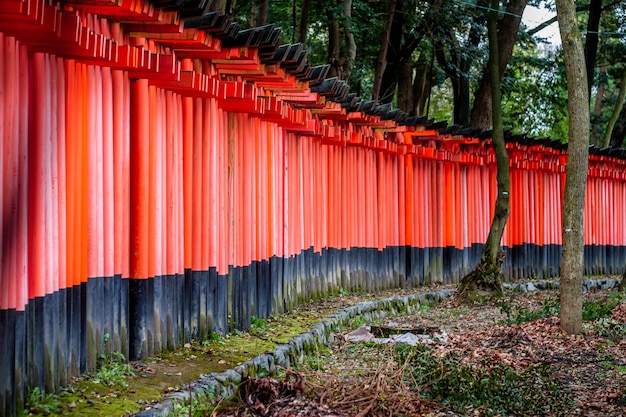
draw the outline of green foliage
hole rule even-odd
[[[202,342],[202,345],[206,347],[216,344],[222,346],[225,344],[224,337],[220,334],[215,332],[211,332],[210,334],[209,332],[208,338]]]
[[[396,305],[394,309],[395,311],[395,315],[398,316],[404,316],[408,314],[409,314],[409,308],[408,304],[404,303],[400,303]]]
[[[536,310],[533,310],[518,306],[512,306],[506,301],[500,301],[498,304],[500,312],[505,314],[507,318],[501,322],[502,324],[509,325],[514,325],[532,321],[547,317],[558,315],[560,311],[560,302],[559,298],[547,297],[542,303],[540,308]]]
[[[608,339],[616,342],[621,340],[626,339],[626,325],[610,318],[605,317],[597,320],[594,324],[594,330],[597,335]]]
[[[522,24],[514,52],[502,82],[504,124],[506,129],[536,137],[549,137],[565,142],[568,136],[567,91],[562,49],[546,43],[541,37],[541,32],[530,37]],[[428,0],[401,1],[402,11],[398,15],[394,28],[402,21],[401,38],[401,49],[389,52],[402,54],[412,41],[419,40],[413,56],[404,59],[416,65],[420,53],[427,55],[429,63],[432,51],[436,50],[446,57],[445,69],[453,78],[466,77],[470,83],[470,98],[482,74],[488,57],[486,40],[485,9],[475,2],[443,1],[439,6]],[[623,39],[626,6],[621,2],[614,2],[602,13],[595,79],[591,102],[593,109],[600,82],[604,85],[600,111],[591,113],[595,135],[603,133],[618,93],[625,50]],[[352,92],[365,99],[371,96],[376,63],[388,11],[388,1],[352,0],[350,26],[358,49],[349,85]],[[308,17],[305,47],[308,53],[307,60],[313,66],[328,63],[329,24],[332,19],[339,24],[341,49],[345,48],[343,25],[346,20],[340,0],[311,1]],[[298,43],[303,1],[274,0],[269,3],[267,22],[275,24],[281,29],[282,43]],[[428,117],[437,120],[451,120],[453,112],[453,94],[449,77],[445,75],[443,65],[434,58],[434,70],[431,81],[433,89],[429,98]],[[250,27],[259,5],[258,0],[240,0],[231,4],[230,16],[245,28]],[[554,12],[554,3],[532,0],[528,2]],[[587,15],[579,12],[580,29],[585,32]]]
[[[27,415],[40,414],[46,415],[52,413],[59,411],[57,403],[58,398],[56,395],[42,392],[37,386],[30,391],[26,400],[25,409]]]
[[[519,324],[547,317],[559,315],[560,311],[560,298],[558,297],[548,297],[541,303],[541,307],[533,310],[518,306],[512,306],[506,301],[501,301],[498,305],[501,313],[505,314],[507,318],[501,324],[512,325]],[[610,317],[613,309],[620,304],[626,302],[626,295],[617,291],[610,291],[606,300],[587,300],[583,302],[582,311],[582,317],[584,321],[594,321]]]
[[[349,320],[349,327],[354,329],[362,326],[367,323],[366,319],[362,316],[358,315]]]
[[[517,132],[521,132],[538,137],[549,137],[566,142],[568,135],[567,95],[567,87],[564,62],[562,50],[546,46],[540,48],[534,40],[526,38],[521,40],[515,48],[513,56],[506,70],[502,85],[502,99],[505,128]]]
[[[453,112],[453,93],[451,84],[449,80],[445,78],[443,71],[442,72],[437,65],[434,70],[435,74],[435,84],[432,90],[430,100],[429,117],[435,120],[449,120]],[[438,79],[440,83],[436,83]]]
[[[397,361],[406,364],[406,376],[425,399],[442,402],[456,412],[465,414],[469,410],[480,410],[480,415],[495,416],[568,415],[572,405],[568,391],[557,385],[553,377],[554,369],[548,364],[544,363],[519,371],[497,362],[484,362],[477,366],[465,365],[458,354],[448,354],[442,357],[434,354],[430,347],[422,346],[414,347],[400,346],[396,349]]]
[[[205,394],[197,393],[188,401],[175,401],[171,411],[174,417],[203,417],[211,415],[214,412],[220,410],[220,404],[214,404],[215,394],[215,387],[212,386],[210,391]]]
[[[316,349],[310,354],[305,356],[302,363],[302,369],[308,369],[312,371],[327,371],[327,362],[325,358],[325,355],[330,352],[330,349],[322,346]]]
[[[111,387],[119,387],[126,388],[127,385],[126,380],[128,376],[135,376],[135,373],[129,365],[125,363],[126,359],[122,353],[116,352],[112,352],[107,355],[102,354],[99,358],[96,371],[91,375],[90,380],[95,383],[105,385]]]
[[[609,361],[604,361],[600,363],[605,367],[616,370],[618,373],[622,374],[626,374],[626,366],[613,363]]]
[[[590,301],[583,301],[583,309],[582,313],[584,321],[595,321],[599,319],[606,319],[610,317],[613,309],[619,305],[626,302],[626,293],[615,291],[609,292],[606,300]]]
[[[265,319],[259,318],[255,316],[251,316],[251,326],[252,328],[263,329],[267,329],[268,327],[267,322]]]
[[[604,136],[608,122],[613,112],[620,89],[620,83],[624,69],[624,63],[623,58],[626,53],[626,45],[622,34],[626,28],[624,24],[626,16],[626,6],[621,1],[613,6],[605,9],[600,22],[600,29],[603,34],[599,36],[594,79],[594,85],[598,86],[602,84],[604,89],[594,88],[591,92],[591,102],[594,110],[591,114],[591,120],[595,134],[601,138]],[[600,103],[599,112],[595,104]],[[601,96],[597,95],[602,92]]]

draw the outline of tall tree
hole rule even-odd
[[[626,106],[623,106],[617,121],[613,129],[609,145],[615,147],[622,147],[626,139]]]
[[[261,0],[259,4],[259,8],[257,18],[257,26],[262,26],[266,24],[267,20],[268,11],[269,5],[269,0]]]
[[[584,210],[588,165],[588,149],[590,126],[589,102],[584,50],[577,24],[575,4],[573,0],[556,0],[557,14],[565,61],[567,82],[569,122],[568,148],[562,222],[562,252],[560,298],[560,325],[569,334],[579,334],[582,329],[582,289],[584,238]]]
[[[210,11],[224,11],[224,10],[226,6],[226,0],[214,0],[213,2],[212,0],[210,7]]]
[[[332,9],[327,9],[328,25],[328,61],[331,65],[328,76],[337,76],[343,79],[343,64],[341,54],[341,41],[339,21],[336,19],[335,14]]]
[[[497,23],[499,8],[499,0],[492,0],[490,10],[487,17],[489,44],[489,59],[488,64],[491,76],[491,91],[493,128],[492,139],[497,161],[497,194],[494,213],[489,234],[482,253],[479,265],[461,280],[459,287],[459,293],[462,297],[469,294],[474,290],[483,290],[503,294],[502,277],[502,264],[504,256],[500,249],[501,240],[509,213],[509,197],[510,189],[509,162],[504,140],[500,85],[499,66],[498,28]]]
[[[416,110],[413,97],[413,65],[411,62],[403,63],[399,72],[397,94],[397,98],[396,102],[399,109],[405,112],[413,114],[416,113],[415,108]]]
[[[397,89],[397,106],[408,113],[416,113],[416,103],[426,101],[420,94],[425,92],[427,96],[430,90],[430,79],[432,75],[432,59],[424,65],[418,61],[415,77],[420,78],[422,82],[418,80],[414,85],[413,78],[414,52],[420,47],[420,58],[426,55],[433,57],[428,51],[432,51],[432,41],[428,46],[421,42],[427,34],[433,32],[433,28],[438,26],[442,18],[442,0],[428,0],[426,10],[421,18],[411,16],[410,4],[407,6],[405,1],[396,1],[390,36],[385,69],[381,80],[380,95],[381,102],[392,102]],[[418,89],[416,99],[414,95],[412,85]],[[424,87],[423,91],[420,86]]]
[[[598,33],[602,9],[602,0],[591,0],[589,4],[589,9],[586,38],[585,43],[585,51],[586,67],[588,91],[589,98],[591,96],[591,91],[594,83],[595,65],[599,40]]]
[[[297,25],[298,21],[297,14],[297,0],[293,0],[292,3],[292,9],[291,7],[292,13],[292,38],[290,42],[295,43],[296,36],[297,30]]]
[[[429,55],[426,51],[421,53],[417,61],[412,88],[412,93],[413,97],[412,106],[409,110],[403,108],[403,110],[408,112],[413,111],[417,114],[423,115],[427,115],[426,103],[430,96],[432,88],[434,58],[433,51]]]
[[[599,70],[598,85],[595,98],[595,102],[593,110],[591,119],[592,129],[592,137],[591,142],[597,145],[601,145],[602,142],[600,138],[601,132],[600,120],[602,113],[602,107],[604,96],[606,89],[606,64],[601,64]]]
[[[455,32],[450,22],[450,16],[442,16],[434,39],[435,45],[435,54],[439,64],[452,84],[453,100],[453,123],[463,125],[468,125],[470,112],[470,70],[477,56],[474,52],[481,43],[484,18],[483,14],[474,16],[468,23],[467,37],[463,43],[459,41],[459,33]],[[483,8],[487,6],[489,2],[478,0],[477,4]],[[473,15],[468,12],[468,16]],[[452,16],[457,20],[457,16]]]
[[[356,56],[356,43],[352,28],[352,0],[343,0],[343,8],[344,20],[343,27],[345,43],[345,56],[343,68],[343,75],[342,79],[349,82],[351,77],[352,71],[354,67]]]
[[[390,29],[389,44],[387,55],[387,64],[382,75],[380,91],[380,100],[384,103],[389,103],[393,101],[396,90],[398,90],[398,95],[404,95],[403,100],[409,101],[408,95],[412,92],[410,88],[403,91],[398,88],[400,81],[406,86],[411,84],[412,74],[407,74],[408,69],[407,66],[411,67],[413,62],[412,57],[414,49],[410,50],[406,49],[408,44],[403,47],[406,29],[413,26],[406,25],[407,21],[406,17],[407,13],[404,9],[404,1],[395,1],[395,7],[392,24]],[[406,40],[410,40],[411,36],[406,36]],[[410,78],[400,80],[402,76]]]
[[[299,31],[298,42],[305,44],[307,40],[308,26],[308,18],[310,7],[310,0],[303,0],[303,4],[301,9],[300,20]]]
[[[505,71],[513,53],[513,49],[517,39],[517,35],[523,12],[527,4],[527,0],[510,0],[507,6],[506,11],[499,20],[498,29],[498,38],[499,60],[498,68],[499,80],[502,81]],[[474,100],[469,123],[471,126],[483,129],[488,129],[491,124],[491,105],[492,107],[490,80],[491,78],[490,67],[487,67],[483,73],[479,86],[474,95]]]
[[[269,6],[269,0],[265,0],[257,1],[256,0],[252,2],[249,22],[251,27],[262,26],[266,24]]]
[[[331,65],[329,76],[336,76],[345,81],[349,81],[354,67],[356,56],[356,43],[352,29],[352,0],[343,0],[341,3],[341,18],[337,18],[337,12],[331,8],[327,8],[328,28],[328,61]],[[342,32],[344,43],[343,51],[341,46]]]
[[[374,83],[372,90],[372,100],[378,100],[379,98],[383,76],[387,63],[387,54],[389,46],[396,8],[397,0],[390,0],[386,24],[382,35],[381,44],[377,60],[376,62]]]
[[[626,65],[623,72],[623,73],[618,96],[610,119],[607,126],[604,139],[602,144],[603,148],[609,146],[614,129],[615,125],[618,120],[624,105],[624,101],[626,97]]]

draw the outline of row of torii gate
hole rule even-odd
[[[310,66],[302,44],[281,44],[280,30],[272,25],[245,30],[221,12],[206,13],[211,1],[117,0],[1,0],[0,5],[0,205],[1,220],[0,323],[0,415],[13,415],[22,407],[28,390],[34,387],[53,393],[71,378],[94,367],[99,353],[119,350],[132,360],[142,358],[216,332],[247,328],[251,318],[282,312],[303,301],[345,289],[369,291],[437,282],[454,283],[477,262],[488,231],[495,197],[495,160],[488,133],[434,122],[356,97],[341,80],[326,78],[328,66]],[[511,169],[511,213],[504,237],[507,278],[557,277],[560,260],[561,203],[567,150],[558,140],[537,140],[511,135],[507,140]],[[626,155],[619,149],[591,149],[586,214],[585,268],[588,274],[620,273],[626,258]]]

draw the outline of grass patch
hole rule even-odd
[[[368,322],[367,321],[364,316],[358,315],[349,320],[348,327],[348,328],[355,329],[360,327],[366,324]]]
[[[560,311],[560,301],[558,296],[556,297],[547,297],[541,304],[540,308],[536,309],[530,309],[519,306],[511,306],[510,301],[500,301],[498,305],[500,312],[506,315],[506,319],[502,320],[500,324],[509,325],[513,325],[525,323],[547,317],[558,315]]]
[[[127,388],[127,378],[135,376],[135,374],[131,367],[126,363],[126,359],[124,355],[118,352],[112,352],[107,355],[102,354],[99,358],[97,369],[89,379],[96,384],[102,384],[109,387],[114,387]]]
[[[251,328],[255,328],[265,330],[268,328],[268,324],[266,320],[252,315],[251,320]]]
[[[500,301],[498,305],[500,312],[506,315],[506,318],[499,323],[506,325],[513,325],[525,323],[547,317],[556,316],[560,315],[560,296],[555,297],[548,297],[542,302],[540,307],[536,309],[530,309],[519,306],[511,306],[510,301]],[[626,294],[615,291],[608,292],[607,298],[602,300],[584,300],[582,308],[582,315],[583,321],[594,321],[610,317],[613,309],[620,304],[626,302]]]
[[[212,390],[205,393],[196,393],[186,401],[174,401],[173,406],[170,412],[173,417],[204,417],[213,415],[224,407],[221,401],[216,401],[214,386]]]
[[[37,414],[47,415],[60,411],[57,402],[59,396],[52,394],[42,393],[38,387],[36,387],[29,392],[26,402],[26,410],[28,415]]]
[[[626,302],[626,292],[610,291],[606,300],[592,301],[583,301],[583,321],[593,321],[610,317],[613,309],[619,305]]]
[[[484,362],[477,366],[464,365],[461,357],[456,354],[447,354],[441,357],[434,354],[430,347],[423,346],[413,347],[401,346],[396,349],[396,360],[405,365],[405,377],[410,380],[413,389],[419,390],[424,399],[442,403],[456,412],[463,413],[469,410],[479,410],[481,415],[492,416],[568,415],[573,404],[568,392],[554,382],[552,367],[546,363],[530,366],[521,372],[500,363]]]

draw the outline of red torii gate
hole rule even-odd
[[[354,97],[343,82],[326,78],[327,66],[310,67],[302,45],[280,45],[279,30],[272,25],[242,31],[225,15],[170,2],[137,0],[91,1],[0,0],[0,151],[1,250],[0,307],[0,375],[0,415],[15,414],[30,386],[54,392],[72,377],[94,367],[98,353],[118,350],[133,359],[176,348],[180,342],[249,325],[251,315],[262,317],[289,309],[304,300],[345,289],[373,291],[384,288],[414,286],[434,281],[455,282],[477,262],[489,227],[495,195],[495,158],[485,134],[415,117]],[[559,266],[561,202],[566,150],[559,142],[510,137],[507,144],[511,160],[511,214],[502,244],[509,253],[506,265],[508,277],[557,276]],[[591,155],[586,213],[586,272],[590,274],[620,272],[624,261],[625,154],[617,150],[597,150]]]

